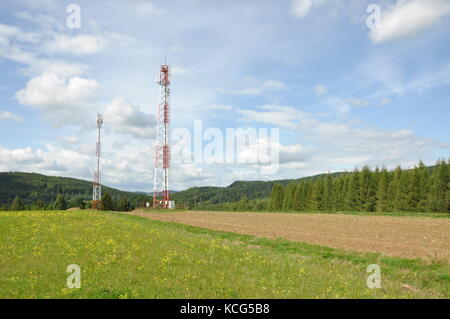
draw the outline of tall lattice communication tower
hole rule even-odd
[[[92,208],[100,210],[101,208],[101,173],[100,168],[101,146],[101,129],[103,122],[103,118],[102,114],[98,113],[97,116],[97,128],[98,132],[96,146],[96,170],[94,174],[93,189],[93,197]]]
[[[169,67],[166,63],[161,65],[159,77],[156,82],[160,85],[160,98],[157,111],[157,133],[155,147],[154,185],[153,198],[153,208],[173,208],[174,204],[170,201],[169,180],[170,154],[169,135],[170,113],[170,81],[169,76],[170,74]]]

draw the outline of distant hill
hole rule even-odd
[[[0,173],[0,206],[5,204],[9,206],[16,196],[20,196],[24,203],[28,205],[40,199],[47,204],[53,202],[59,193],[64,194],[68,200],[76,198],[82,198],[89,201],[92,197],[92,182],[73,178],[48,176],[40,174],[32,173],[8,172],[10,173]],[[226,187],[195,187],[180,191],[171,191],[171,198],[176,201],[176,206],[181,207],[192,207],[196,204],[216,204],[236,202],[244,198],[251,200],[258,199],[266,199],[270,197],[273,185],[277,183],[285,186],[292,182],[299,182],[303,180],[315,179],[326,176],[329,174],[321,174],[297,179],[289,179],[270,181],[237,181]],[[148,201],[151,192],[127,192],[104,186],[103,191],[109,193],[113,198],[128,197],[133,204],[137,207],[139,202]],[[336,172],[329,175],[336,176],[349,173],[347,172]],[[434,165],[426,168],[431,172],[434,167]]]
[[[195,187],[175,193],[171,198],[175,201],[177,206],[195,207],[195,203],[200,204],[212,205],[216,204],[236,202],[244,198],[251,200],[260,199],[267,199],[270,197],[272,190],[274,184],[280,184],[286,186],[292,182],[297,182],[325,177],[329,175],[334,177],[344,174],[348,174],[351,172],[334,172],[336,173],[325,174],[321,174],[295,179],[289,179],[269,181],[237,181],[226,187]],[[435,166],[430,166],[426,169],[431,173]]]
[[[52,203],[58,194],[64,194],[67,200],[78,198],[88,200],[92,199],[92,182],[73,178],[49,176],[35,173],[11,172],[0,172],[0,205],[10,205],[16,196],[19,196],[25,205],[32,204],[38,200],[42,200],[46,204]],[[145,197],[143,193],[127,192],[104,186],[101,191],[108,192],[113,198],[128,197],[132,202],[136,202]]]
[[[270,181],[237,181],[226,187],[195,187],[175,193],[172,197],[178,206],[182,205],[192,207],[195,202],[206,204],[216,204],[230,202],[235,202],[245,197],[251,200],[268,198],[270,195],[274,184],[278,183],[285,186],[292,182],[298,182],[302,180],[314,179],[329,175],[327,174],[321,174],[317,175],[296,179],[289,179]],[[331,173],[332,176],[346,174],[345,172]]]

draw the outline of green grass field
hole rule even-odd
[[[26,211],[24,212],[0,212],[0,298],[450,298],[450,265],[388,257],[377,254],[349,253],[334,249],[280,240],[272,240],[230,233],[219,232],[183,225],[153,221],[145,218],[117,213],[86,211]],[[376,263],[381,266],[382,289],[367,289],[367,265]],[[70,263],[81,266],[81,289],[66,288],[67,267]]]

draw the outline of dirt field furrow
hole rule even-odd
[[[336,214],[279,214],[224,212],[190,212],[160,213],[130,213],[153,219],[181,223],[216,230],[240,233],[270,238],[282,238],[287,240],[303,242],[337,248],[367,252],[379,252],[386,255],[410,258],[418,258],[438,260],[450,262],[450,219],[443,218],[411,217],[371,216]]]

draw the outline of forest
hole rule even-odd
[[[205,203],[196,204],[196,209],[244,211],[323,211],[364,212],[450,212],[450,161],[439,160],[434,167],[426,167],[421,161],[415,168],[405,170],[398,166],[395,170],[389,171],[385,168],[372,170],[367,165],[360,170],[356,169],[352,172],[322,175],[311,178],[292,181],[285,185],[278,183],[274,183],[270,197],[265,199],[250,199],[246,197],[234,202],[217,204]]]
[[[35,173],[13,172],[0,172],[0,210],[15,210],[32,209],[36,210],[55,209],[64,209],[74,207],[85,208],[89,208],[91,204],[92,194],[92,182],[77,179],[73,178],[50,176]],[[136,207],[148,200],[148,196],[139,193],[127,192],[121,191],[110,187],[102,186],[103,196],[111,198],[112,207],[124,207],[124,201],[128,201],[131,207]]]
[[[175,200],[177,208],[186,209],[240,211],[299,211],[388,212],[450,212],[450,160],[439,160],[435,166],[427,167],[421,162],[414,169],[403,169],[399,167],[390,171],[385,168],[370,169],[367,165],[360,170],[356,169],[352,172],[340,172],[329,174],[324,174],[296,179],[272,181],[237,181],[226,187],[195,187],[179,192],[173,192],[171,198]],[[71,178],[54,177],[30,173],[0,173],[0,210],[46,209],[91,208],[92,183]],[[151,196],[140,193],[126,192],[103,186],[103,209],[125,211],[144,206],[146,202],[152,202]]]

